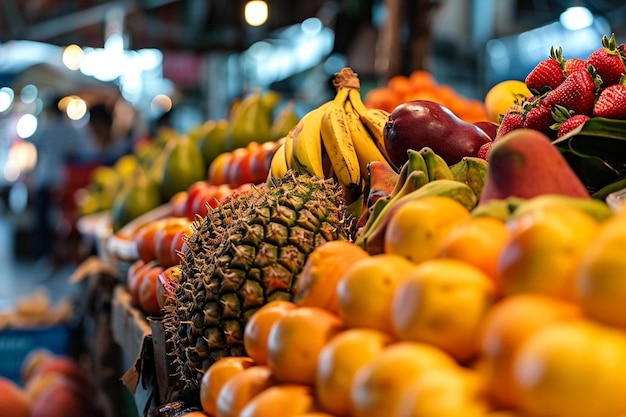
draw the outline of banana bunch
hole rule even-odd
[[[284,144],[277,150],[271,164],[270,177],[280,177],[290,170],[327,178],[335,178],[342,187],[348,203],[355,201],[365,190],[369,181],[368,165],[372,160],[391,165],[384,146],[383,129],[390,114],[383,110],[366,108],[361,99],[359,81],[355,73],[349,68],[344,68],[341,72],[336,73],[333,81],[337,91],[334,99],[325,103],[303,116],[297,124],[285,137]]]

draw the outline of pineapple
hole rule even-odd
[[[243,344],[243,333],[246,322],[257,309],[271,300],[293,300],[292,290],[309,254],[319,245],[329,240],[348,239],[351,227],[346,215],[346,207],[340,186],[333,180],[290,172],[275,185],[254,187],[251,192],[237,196],[213,210],[204,218],[198,217],[194,223],[194,232],[186,239],[186,247],[181,257],[181,275],[176,294],[176,300],[168,307],[164,317],[164,325],[169,338],[173,362],[178,369],[178,377],[185,386],[180,389],[191,394],[191,398],[197,398],[198,385],[203,372],[220,357],[245,355]]]

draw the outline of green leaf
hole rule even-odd
[[[626,120],[619,120],[595,117],[590,119],[574,130],[552,142],[561,152],[582,181],[592,193],[596,191],[620,177],[626,175]]]

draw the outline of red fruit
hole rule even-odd
[[[524,127],[524,119],[523,110],[521,106],[517,105],[512,105],[507,111],[504,115],[501,121],[494,140],[500,137],[513,130]]]
[[[60,383],[51,386],[42,392],[32,405],[32,416],[43,417],[75,417],[94,416],[98,414],[93,395],[85,393],[81,387],[71,383]]]
[[[588,120],[589,120],[589,116],[585,115],[574,115],[569,118],[560,124],[560,126],[558,130],[557,137],[561,137],[580,126]]]
[[[606,35],[602,37],[602,47],[596,50],[589,55],[586,61],[587,65],[592,65],[601,79],[603,88],[619,83],[621,75],[626,71],[621,55],[622,51],[616,46],[615,34],[612,34],[609,39]]]
[[[550,58],[540,61],[528,75],[525,80],[526,85],[531,91],[540,92],[546,88],[553,89],[557,87],[564,81],[565,77],[563,69],[563,61],[561,48],[555,50],[551,47]]]
[[[549,92],[543,100],[548,107],[552,108],[556,105],[561,105],[576,114],[582,114],[591,115],[593,110],[596,88],[597,90],[596,79],[588,70],[577,71],[568,76],[562,84],[555,89]]]
[[[486,160],[488,160],[488,155],[491,148],[493,144],[493,142],[487,142],[480,147],[476,157]]]
[[[157,294],[157,282],[159,274],[165,270],[162,266],[155,266],[147,271],[139,286],[139,305],[142,311],[148,316],[161,316],[161,311]]]
[[[13,381],[4,376],[0,376],[0,410],[2,410],[2,416],[11,417],[28,417],[32,416],[31,411],[32,406],[29,399],[23,389]]]
[[[552,115],[552,107],[543,100],[541,100],[527,113],[524,122],[524,127],[530,129],[536,130],[550,136],[554,136],[554,132],[550,128],[554,123],[554,119]]]
[[[564,66],[564,70],[567,76],[571,75],[574,72],[580,70],[586,70],[588,66],[585,60],[584,60],[580,58],[571,58],[566,60]]]
[[[593,108],[593,116],[600,117],[604,117],[614,119],[626,119],[626,86],[619,84],[614,84],[604,89],[600,94]]]

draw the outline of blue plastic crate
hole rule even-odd
[[[68,354],[70,348],[72,329],[70,325],[58,325],[46,327],[23,329],[7,329],[0,331],[0,375],[7,377],[21,385],[20,372],[20,368],[23,361],[28,354],[33,350],[39,348],[44,348],[55,354],[64,355]]]

